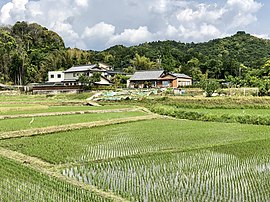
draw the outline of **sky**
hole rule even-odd
[[[239,31],[243,31],[262,38],[270,38],[270,32],[269,20],[270,14],[270,1],[264,0],[160,0],[0,0],[0,26],[11,25],[18,21],[26,21],[30,23],[34,22],[46,27],[56,32],[64,39],[66,47],[74,47],[87,50],[103,50],[115,45],[123,45],[128,46],[137,45],[146,42],[162,40],[174,40],[184,42],[204,42],[215,38],[219,38],[232,35]]]

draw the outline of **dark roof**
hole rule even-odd
[[[79,79],[64,79],[64,82],[78,82]],[[110,83],[112,83],[110,80],[105,77],[101,75],[102,78],[106,80]]]
[[[105,71],[106,70],[101,70],[101,69],[99,70],[99,67],[95,64],[94,65],[90,65],[76,66],[70,68],[65,71],[64,72],[64,73],[79,72],[93,71]]]
[[[122,71],[116,71],[110,70],[106,72],[109,73],[107,74],[113,75],[117,74],[126,75],[126,73]]]
[[[64,82],[74,82],[78,81],[78,79],[64,79]]]
[[[141,71],[135,72],[133,76],[129,79],[132,81],[132,80],[136,81],[143,80],[158,80],[164,72],[164,70],[156,70],[152,71]]]
[[[191,79],[193,78],[189,76],[188,75],[176,73],[172,73],[172,75],[178,78],[182,78]]]

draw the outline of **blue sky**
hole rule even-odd
[[[228,36],[242,30],[254,35],[264,38],[269,38],[270,34],[269,18],[270,2],[265,0],[166,0],[63,0],[0,0],[0,25],[6,25],[13,24],[17,21],[21,21],[36,22],[60,34],[64,39],[66,46],[87,49],[102,50],[117,44],[122,44],[127,46],[140,44],[144,42],[160,40],[173,40],[185,42],[201,42],[216,38]]]

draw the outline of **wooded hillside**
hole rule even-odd
[[[252,36],[243,32],[238,32],[238,33],[230,37],[212,40],[208,42],[195,44],[196,43],[184,43],[172,41],[162,41],[147,43],[129,48],[122,46],[115,46],[98,54],[104,56],[103,59],[110,58],[106,62],[117,67],[125,68],[132,65],[133,60],[137,60],[135,54],[149,58],[152,61],[157,63],[153,66],[156,68],[163,67],[165,70],[185,73],[192,76],[195,80],[199,80],[206,74],[208,78],[225,79],[225,78],[238,77],[242,79],[246,77],[256,76],[260,78],[269,75],[270,44],[270,40],[262,39]],[[264,67],[268,65],[268,69]]]
[[[23,84],[31,82],[41,82],[47,76],[47,71],[62,68],[65,64],[65,47],[62,38],[57,34],[37,24],[28,24],[25,22],[17,22],[13,27],[4,27],[0,28],[0,82],[3,83],[11,82],[15,84]]]
[[[136,70],[151,69],[158,69],[162,68],[168,71],[180,72],[192,76],[195,81],[199,81],[206,78],[225,79],[239,85],[254,86],[258,86],[261,79],[265,79],[269,80],[270,70],[270,40],[261,39],[244,32],[239,32],[233,36],[220,39],[216,39],[203,43],[184,43],[173,41],[161,41],[146,43],[137,46],[127,47],[120,45],[115,46],[103,51],[88,51],[76,49],[65,48],[63,40],[58,34],[47,29],[37,24],[29,24],[25,22],[18,22],[13,26],[0,28],[0,83],[26,84],[33,82],[44,82],[47,78],[47,72],[53,70],[63,70],[75,65],[102,62],[108,63],[116,69],[123,70],[131,73]]]

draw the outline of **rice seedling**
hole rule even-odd
[[[30,137],[15,138],[0,140],[0,146],[52,163],[50,168],[43,168],[64,178],[56,178],[42,173],[27,165],[22,165],[0,156],[0,201],[111,201],[107,195],[101,195],[83,188],[82,184],[88,185],[131,201],[270,201],[270,131],[268,126],[249,125],[225,123],[165,119],[141,121],[74,130],[72,127],[69,131]],[[141,117],[147,113],[139,111],[133,112],[123,112],[67,115],[23,118],[0,120],[0,132],[10,133],[15,130],[32,129],[37,129],[48,126],[67,127],[77,123],[89,123],[100,120],[105,122],[115,118]],[[47,108],[41,109],[23,109],[24,105],[10,105],[0,106],[0,114],[27,114],[51,112],[81,111],[89,108],[85,106],[51,106],[44,104]],[[257,115],[267,117],[267,111],[250,109],[210,109],[214,117],[226,112],[231,117],[239,116],[243,114],[251,116]],[[167,115],[178,116],[176,112],[184,111],[191,119],[196,118],[195,113],[210,115],[202,109],[186,109],[165,106],[164,111]],[[101,109],[116,109],[124,106],[105,106]],[[79,182],[79,187],[73,184],[68,180]],[[3,108],[10,108],[9,112],[1,112]],[[218,100],[210,102],[209,106],[214,102],[224,102]],[[267,105],[267,101],[262,104]],[[12,110],[18,108],[18,111]]]
[[[142,156],[135,158],[126,158],[118,160],[105,161],[74,166],[66,168],[61,171],[63,175],[76,179],[87,184],[93,185],[107,191],[112,191],[132,201],[270,201],[270,157],[262,159],[258,156],[244,160],[239,159],[232,155],[218,153],[206,150],[195,151],[180,153],[176,153],[158,154],[150,156]]]
[[[38,128],[46,127],[51,126],[57,126],[71,124],[89,122],[97,121],[102,120],[108,120],[117,118],[128,117],[139,116],[146,115],[146,113],[139,111],[132,111],[130,112],[120,112],[102,113],[80,114],[66,115],[52,116],[36,117],[33,119],[32,117],[26,118],[20,118],[10,119],[0,120],[0,132],[16,131],[25,129]]]
[[[0,157],[0,201],[8,201],[17,202],[26,201],[30,202],[43,201],[57,201],[62,202],[71,201],[75,202],[80,201],[82,202],[87,201],[106,202],[111,200],[98,195],[92,192],[59,180],[53,177],[50,177],[23,165],[21,165],[11,160],[4,158]]]
[[[55,164],[74,162],[81,162],[121,157],[149,153],[172,151],[184,151],[199,148],[204,148],[212,146],[243,142],[251,140],[262,140],[270,138],[269,127],[265,126],[260,126],[233,124],[211,123],[182,120],[170,120],[159,119],[155,120],[151,120],[114,125],[98,127],[87,129],[74,130],[66,132],[61,132],[47,135],[5,140],[0,141],[0,146],[15,150],[31,156],[35,156]]]
[[[24,105],[20,105],[12,104],[8,106],[4,105],[3,104],[0,108],[0,116],[9,115],[31,114],[45,113],[60,112],[80,111],[95,110],[119,109],[124,108],[130,108],[131,106],[126,105],[122,105],[102,106],[97,107],[93,106],[60,106],[40,105],[29,105],[31,104]]]

